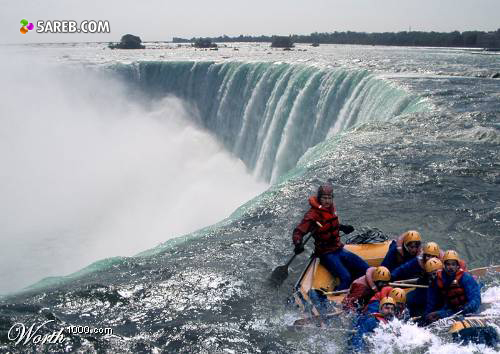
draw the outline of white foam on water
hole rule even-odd
[[[483,315],[494,316],[500,316],[500,286],[496,286],[485,289],[481,296],[482,302],[485,304],[489,304],[489,306],[486,310],[482,312]]]
[[[406,324],[396,320],[386,325],[382,325],[375,329],[374,333],[365,337],[370,346],[373,353],[386,353],[417,352],[449,354],[484,353],[499,353],[496,349],[483,345],[469,344],[467,346],[452,342],[451,335],[447,333],[449,327],[443,328],[437,328],[435,327],[431,329],[419,327],[415,324]],[[494,286],[486,289],[482,295],[482,299],[483,303],[491,303],[490,307],[477,316],[495,317],[487,322],[499,331],[497,324],[499,319],[495,316],[500,316],[500,286]]]

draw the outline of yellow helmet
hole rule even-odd
[[[387,267],[380,266],[376,268],[373,274],[373,278],[372,278],[374,282],[381,281],[390,281],[391,277],[391,274]]]
[[[389,296],[390,297],[394,299],[396,303],[406,303],[406,293],[403,289],[399,288],[394,288],[390,291]]]
[[[423,248],[422,252],[423,254],[427,254],[437,257],[441,256],[440,255],[440,248],[438,244],[434,242],[427,242]]]
[[[447,261],[448,260],[454,260],[458,262],[460,261],[459,257],[457,252],[453,250],[450,250],[446,251],[443,258],[443,262]]]
[[[392,305],[396,306],[396,301],[391,297],[383,297],[380,301],[379,308],[379,312],[385,304],[394,304]]]
[[[443,265],[441,261],[437,258],[432,258],[426,262],[425,265],[425,270],[427,273],[431,273],[437,270],[439,270],[443,268]]]
[[[405,231],[403,238],[403,244],[406,246],[408,243],[413,242],[421,242],[421,236],[419,232],[414,230],[410,230],[406,232]]]

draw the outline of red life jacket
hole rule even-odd
[[[468,268],[466,262],[463,260],[459,260],[459,265],[460,269],[461,269],[466,272],[468,272]]]
[[[437,276],[437,280],[436,282],[441,294],[451,306],[455,309],[467,303],[467,299],[466,297],[464,288],[460,285],[460,281],[464,273],[463,269],[459,269],[456,273],[454,279],[448,287],[444,287],[443,274],[443,270],[438,271]]]
[[[384,286],[381,291],[379,291],[369,300],[369,304],[375,301],[381,301],[382,298],[387,297],[388,297],[393,288],[390,286]]]
[[[311,197],[309,200],[314,216],[314,220],[323,225],[317,229],[314,234],[315,244],[316,250],[318,250],[320,254],[335,251],[343,247],[340,237],[339,230],[340,224],[334,205],[329,209],[324,209],[318,202],[317,197]]]
[[[342,303],[344,305],[344,309],[354,311],[358,309],[363,309],[368,303],[368,302],[375,293],[377,289],[373,280],[373,274],[376,268],[377,267],[371,267],[367,269],[367,270],[365,275],[356,279],[351,285],[348,293],[343,300]]]
[[[387,323],[388,323],[387,319],[382,314],[378,313],[374,313],[373,315],[378,321],[386,324]]]

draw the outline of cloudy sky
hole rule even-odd
[[[136,1],[126,0],[34,0],[14,1],[0,0],[0,43],[107,41],[118,41],[124,33],[138,34],[143,40],[170,40],[174,37],[214,36],[223,35],[236,36],[242,34],[254,35],[291,34],[308,34],[312,32],[355,31],[375,32],[408,30],[433,31],[495,30],[500,27],[500,0],[342,0],[257,0],[251,1],[219,0],[209,1],[179,0],[175,1],[163,0]],[[20,21],[24,18],[31,22],[54,20],[108,20],[112,31],[108,34],[44,34],[31,31],[24,35],[20,33]]]

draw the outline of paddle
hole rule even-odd
[[[327,292],[321,289],[315,289],[321,291],[323,295],[339,295],[346,294],[348,293],[350,289],[347,289],[335,291]]]
[[[435,321],[424,327],[429,328],[439,327],[443,328],[444,326],[448,326],[453,322],[449,322],[463,313],[463,310],[460,311],[448,317],[442,318]]]
[[[298,254],[294,254],[288,261],[285,265],[279,266],[274,269],[269,280],[271,284],[277,287],[279,287],[284,281],[288,276],[288,268],[297,255]],[[310,232],[308,236],[304,239],[303,245],[305,245],[309,240],[312,236],[312,232]]]
[[[278,266],[278,267],[274,269],[269,280],[271,284],[276,285],[274,286],[279,287],[288,276],[288,266],[290,265],[297,255],[295,253],[284,266]],[[304,245],[307,243],[317,229],[315,228],[311,231],[310,231],[308,235],[304,241],[303,244]],[[320,228],[324,226],[316,220],[316,225]]]
[[[487,274],[489,272],[500,272],[500,265],[495,265],[497,266],[493,266],[477,268],[470,270],[469,273],[476,276],[483,276]],[[419,278],[412,278],[414,279],[400,280],[399,280],[389,283],[389,285],[393,286],[408,287],[423,288],[427,288],[429,287],[425,285],[409,284],[419,280]]]
[[[394,283],[414,283],[418,281],[420,279],[418,278],[413,278],[412,279],[402,280],[398,280],[392,282]]]
[[[470,271],[468,272],[476,276],[480,277],[485,275],[489,272],[500,272],[500,265],[494,265],[496,266],[492,266],[477,268],[473,269]]]
[[[412,284],[404,283],[395,282],[391,282],[387,284],[394,287],[401,287],[418,288],[429,288],[429,286],[425,285]]]
[[[440,319],[441,320],[437,320],[423,327],[429,327],[434,326],[436,325],[438,321],[447,320],[451,318],[457,317],[454,314],[453,316]],[[413,322],[421,319],[425,317],[422,315],[418,316],[412,317],[411,316],[410,321],[414,321]]]

